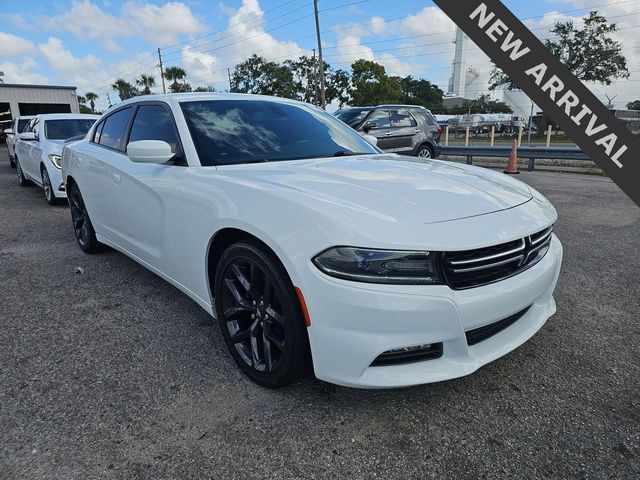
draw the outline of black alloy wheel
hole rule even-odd
[[[31,183],[25,176],[23,172],[18,158],[16,156],[15,160],[16,164],[16,173],[18,180],[19,185],[25,187],[31,185]]]
[[[88,213],[78,186],[74,183],[71,187],[69,193],[69,201],[74,231],[78,244],[82,251],[89,254],[98,252],[102,250],[103,246],[97,239]]]
[[[226,343],[235,361],[250,378],[260,385],[271,388],[284,386],[296,380],[303,374],[308,362],[308,344],[303,316],[292,284],[279,260],[258,242],[247,240],[232,245],[223,254],[217,269],[214,290],[217,317]]]
[[[57,199],[53,193],[53,189],[50,178],[46,169],[43,165],[41,168],[42,187],[48,204],[53,205],[57,204]]]

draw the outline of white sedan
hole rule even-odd
[[[53,205],[62,199],[66,198],[66,193],[62,179],[61,166],[61,154],[65,140],[78,136],[83,137],[88,131],[99,116],[86,114],[42,114],[34,117],[30,120],[23,132],[19,134],[15,146],[15,153],[14,158],[18,180],[21,186],[27,186],[33,183],[41,187],[49,204]]]
[[[375,388],[408,386],[463,376],[516,348],[535,334],[555,311],[553,293],[560,269],[563,248],[551,229],[558,215],[552,205],[537,191],[506,175],[475,167],[381,153],[353,130],[316,107],[289,100],[238,94],[176,94],[139,97],[120,103],[101,118],[83,140],[65,145],[62,163],[79,248],[91,254],[106,244],[119,250],[183,291],[218,320],[233,359],[251,379],[267,387],[283,386],[300,377],[310,364],[319,379],[347,386]]]

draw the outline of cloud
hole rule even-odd
[[[139,36],[149,42],[160,46],[177,41],[178,35],[189,34],[195,34],[204,31],[205,27],[193,14],[188,6],[181,2],[170,2],[160,5],[130,1],[122,6],[118,15],[112,14],[104,10],[89,0],[84,0],[73,4],[70,10],[61,14],[50,17],[40,18],[40,23],[50,30],[56,30],[69,31],[80,39],[92,39],[109,40],[127,37]]]
[[[47,84],[49,81],[48,77],[33,71],[38,65],[36,61],[31,57],[24,57],[18,62],[12,62],[8,61],[0,63],[0,71],[4,72],[4,78],[5,83],[32,84]]]
[[[30,41],[24,38],[14,35],[10,33],[0,32],[0,45],[2,45],[2,52],[3,56],[16,56],[35,51],[35,45]]]

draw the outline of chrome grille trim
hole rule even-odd
[[[524,250],[526,246],[525,240],[523,238],[521,241],[521,245],[518,247],[509,251],[477,258],[468,260],[450,261],[451,265],[460,265],[472,263],[477,263],[494,259],[520,252]]]
[[[463,251],[457,251],[445,252],[441,254],[441,267],[447,283],[454,290],[473,288],[501,281],[519,273],[538,263],[546,253],[544,249],[552,243],[553,225],[528,236],[500,244]]]

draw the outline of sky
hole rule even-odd
[[[165,66],[179,65],[187,71],[187,80],[193,87],[211,85],[218,90],[228,89],[227,70],[254,53],[278,61],[311,54],[316,42],[312,0],[232,0],[218,1],[196,0],[171,1],[157,0],[64,0],[19,2],[0,0],[0,71],[4,72],[4,82],[77,86],[79,95],[91,90],[100,96],[96,108],[105,109],[108,105],[107,93],[115,104],[118,98],[110,86],[117,77],[132,82],[142,74],[154,75],[158,84],[155,91],[161,91],[157,49],[160,48]],[[425,78],[446,91],[453,58],[455,25],[430,1],[400,0],[319,0],[320,22],[325,59],[335,68],[347,69],[354,60],[363,58],[382,63],[389,74]],[[621,27],[614,37],[622,43],[631,77],[608,86],[593,85],[592,90],[603,101],[615,95],[613,106],[622,109],[629,101],[640,99],[640,0],[505,0],[505,4],[542,39],[549,37],[549,28],[557,21],[573,20],[577,22],[593,8]],[[486,93],[490,60],[472,44],[467,51],[469,62],[481,75],[468,98]]]

